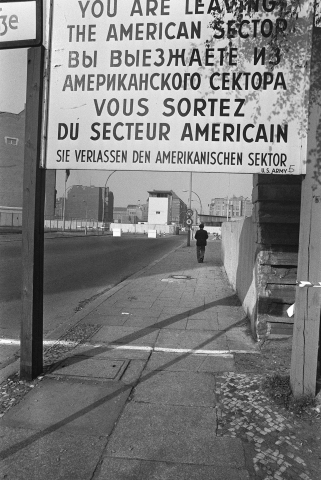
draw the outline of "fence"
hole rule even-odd
[[[110,230],[113,231],[113,229],[121,229],[122,233],[148,234],[148,230],[156,230],[158,234],[170,234],[172,235],[177,233],[177,228],[175,225],[171,225],[147,224],[149,223],[143,224],[132,224],[110,223]]]
[[[62,219],[45,219],[45,229],[51,231],[76,231],[93,230],[100,231],[107,230],[109,227],[104,227],[102,222],[99,222],[95,220],[72,219],[63,221]]]

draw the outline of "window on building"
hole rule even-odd
[[[7,137],[6,135],[5,139],[5,143],[9,145],[17,145],[18,143],[18,138],[11,137]]]

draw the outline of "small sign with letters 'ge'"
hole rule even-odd
[[[42,0],[0,0],[0,49],[21,48],[33,47],[41,45],[42,41]]]

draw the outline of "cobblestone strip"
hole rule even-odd
[[[217,435],[236,437],[252,444],[256,453],[253,459],[253,466],[255,473],[255,478],[265,480],[292,480],[296,479],[309,480],[314,480],[308,471],[306,463],[300,456],[301,445],[294,434],[292,426],[281,412],[281,408],[271,402],[262,389],[263,376],[259,375],[236,374],[232,372],[218,377],[216,383],[216,394],[218,401],[217,415],[218,421]]]

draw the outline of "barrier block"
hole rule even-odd
[[[157,238],[157,230],[148,230],[148,238]]]
[[[113,236],[116,237],[121,237],[122,230],[120,229],[113,229]]]

